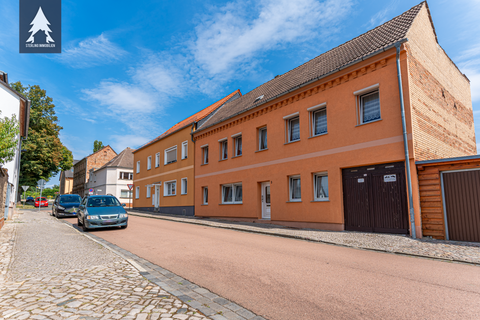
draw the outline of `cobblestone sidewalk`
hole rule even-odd
[[[92,241],[68,226],[55,220],[44,213],[30,212],[15,217],[14,221],[6,224],[0,231],[0,319],[72,319],[89,320],[102,319],[175,320],[191,320],[216,319],[206,317],[200,312],[145,278],[129,263],[103,246]]]
[[[294,229],[272,224],[267,224],[229,221],[216,219],[202,219],[194,217],[181,217],[163,214],[150,214],[131,210],[129,213],[137,216],[210,226],[220,228],[280,236],[339,245],[350,247],[358,248],[402,254],[477,264],[480,264],[480,243],[465,243],[450,241],[446,241],[427,239],[413,239],[407,236],[386,234],[381,234],[358,232],[335,232],[306,229]]]

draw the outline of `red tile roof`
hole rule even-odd
[[[205,108],[191,116],[183,120],[176,124],[166,131],[161,135],[138,148],[132,153],[134,153],[141,149],[142,149],[166,137],[173,133],[205,118],[224,104],[237,94],[241,96],[240,90],[238,89],[220,100]]]

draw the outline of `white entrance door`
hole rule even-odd
[[[160,187],[159,185],[155,185],[155,191],[154,200],[154,204],[155,208],[158,208],[160,203]]]
[[[262,219],[270,219],[271,217],[270,195],[270,182],[263,182],[262,185],[262,197],[261,195],[262,201]]]

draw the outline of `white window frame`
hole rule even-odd
[[[301,196],[301,176],[299,175],[291,175],[293,176],[289,176],[289,201],[292,202],[300,202],[302,201]],[[299,179],[300,181],[300,198],[292,198],[292,194],[293,188],[292,190],[293,184],[292,185],[293,179]]]
[[[140,161],[137,161],[136,169],[136,173],[140,173]]]
[[[301,137],[300,130],[300,121],[299,112],[297,112],[295,113],[284,117],[285,123],[286,121],[285,126],[287,130],[286,139],[287,137],[287,143],[296,142],[301,140],[300,137]],[[298,119],[299,127],[299,138],[296,140],[292,140],[291,137],[291,121]]]
[[[243,152],[243,142],[242,135],[240,134],[238,135],[233,136],[233,145],[234,149],[233,151],[234,157],[237,157],[242,156]],[[240,141],[242,149],[241,153],[239,155],[238,150],[238,139],[242,139]]]
[[[152,158],[152,156],[149,156],[147,159],[147,170],[151,170]]]
[[[201,147],[202,153],[202,164],[208,164],[209,162],[209,149],[208,144]],[[205,153],[206,150],[206,155]]]
[[[313,174],[313,185],[314,201],[329,201],[329,192],[328,173],[326,172],[319,172]],[[326,177],[327,179],[327,197],[317,197],[317,177]]]
[[[120,194],[120,198],[126,199],[130,199],[132,194],[132,191],[130,190],[122,189]],[[122,196],[122,192],[123,193],[126,192],[127,196]]]
[[[170,181],[166,181],[162,184],[164,184],[164,197],[172,196],[176,196],[177,192],[177,182],[176,180],[172,180]],[[173,183],[175,186],[175,193],[171,194],[168,194],[168,185]]]
[[[159,152],[155,154],[155,168],[159,167],[160,159],[160,152]]]
[[[146,198],[150,198],[151,196],[151,187],[152,186],[148,185],[146,187]]]
[[[139,199],[140,193],[140,188],[141,187],[137,186],[135,188],[135,199]]]
[[[176,145],[174,146],[164,150],[164,165],[167,165],[168,164],[177,162],[177,147]],[[174,150],[175,150],[175,161],[173,161],[169,163],[167,163],[167,152],[171,151]]]
[[[327,118],[327,131],[319,134],[315,134],[315,127],[316,129],[315,120],[315,113],[325,110],[326,112],[327,106],[326,102],[309,108],[306,110],[309,111],[310,123],[310,137],[320,136],[328,133],[328,115]]]
[[[182,150],[181,159],[184,160],[182,159],[187,159],[188,155],[188,140],[183,142],[182,143]]]
[[[188,191],[188,182],[186,177],[181,179],[181,193],[182,195],[186,195]]]
[[[243,187],[241,182],[239,183],[234,183],[221,185],[221,190],[222,190],[221,194],[222,198],[221,197],[222,203],[223,204],[242,204],[243,202]],[[230,202],[225,202],[224,199],[224,195],[225,187],[231,187],[232,189],[232,201]],[[242,187],[242,200],[239,201],[235,199],[236,191],[236,190],[239,186]]]
[[[202,200],[203,198],[202,204],[204,205],[208,205],[208,187],[202,187]]]
[[[357,125],[361,125],[375,122],[381,120],[382,120],[381,115],[380,95],[379,88],[379,84],[377,84],[358,90],[353,93],[356,97],[356,101]],[[376,119],[366,122],[364,122],[363,117],[363,100],[361,98],[374,93],[378,91],[380,118]]]
[[[220,160],[227,160],[228,158],[228,139],[226,138],[219,140],[220,148]],[[225,153],[224,151],[226,151],[226,157],[224,157]]]
[[[258,129],[258,150],[260,151],[269,149],[268,148],[268,134],[267,127],[265,126]],[[264,131],[267,138],[267,144],[266,144],[265,148],[261,148],[262,144],[261,133]]]

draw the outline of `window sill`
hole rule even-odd
[[[372,121],[364,123],[358,124],[355,126],[357,127],[370,124],[373,123],[378,122],[384,120],[382,118]]]
[[[204,166],[210,164],[208,163],[205,163],[201,164],[201,166]]]
[[[221,203],[218,205],[242,205],[243,203],[244,202],[240,203]]]
[[[241,157],[243,155],[237,155],[239,156],[235,156],[230,159],[232,159]]]
[[[310,202],[330,202],[330,200],[328,199],[324,199],[326,200],[313,200]]]
[[[301,200],[293,200],[289,201],[286,201],[286,203],[300,203],[303,201]]]
[[[255,151],[255,153],[266,151],[268,150],[268,148],[264,148],[266,149],[263,149]]]
[[[183,193],[180,195],[187,195],[187,193]]]
[[[316,135],[311,136],[307,139],[310,139],[326,135],[329,133],[327,132],[324,133]]]
[[[173,195],[164,195],[164,197],[172,197],[177,195],[175,194]]]
[[[164,166],[175,163],[178,161],[177,160],[167,163],[165,163]]]
[[[228,158],[224,159],[217,160],[219,161],[219,162],[228,160]]]
[[[184,158],[180,159],[182,160],[186,160],[188,158],[186,157]]]
[[[284,145],[291,144],[302,141],[300,139],[298,140],[292,141],[284,143]]]

